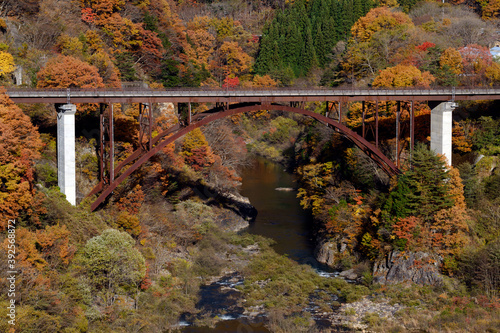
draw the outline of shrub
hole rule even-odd
[[[139,251],[134,248],[135,242],[129,234],[113,229],[106,229],[101,235],[90,239],[80,253],[77,259],[77,263],[81,265],[83,273],[87,276],[91,284],[96,290],[100,291],[103,298],[107,305],[111,305],[112,301],[112,296],[116,294],[121,287],[127,289],[138,287],[140,283],[144,278],[146,274],[146,270],[145,259]]]

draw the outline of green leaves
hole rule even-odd
[[[145,259],[138,250],[134,248],[135,242],[129,234],[113,229],[107,229],[100,235],[89,240],[76,260],[82,267],[87,276],[96,289],[101,290],[106,289],[108,292],[115,293],[118,287],[132,287],[138,284],[145,276],[146,272]]]

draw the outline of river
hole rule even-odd
[[[317,262],[314,257],[314,246],[311,228],[313,221],[311,214],[303,210],[300,206],[300,201],[297,197],[297,184],[293,175],[285,171],[283,166],[257,157],[249,167],[245,168],[242,173],[242,184],[239,192],[244,196],[249,198],[251,203],[258,210],[258,215],[246,231],[250,233],[264,236],[275,240],[274,250],[278,253],[285,255],[302,264],[309,264],[321,274],[329,275],[330,271],[327,267]],[[219,322],[215,328],[187,326],[181,332],[197,333],[220,332],[269,332],[262,324],[246,322],[245,318],[237,318],[233,316],[226,316],[225,320]],[[218,298],[217,291],[226,282],[220,281],[209,286],[202,287],[202,298],[210,299]]]
[[[249,233],[261,235],[277,241],[273,248],[277,253],[285,255],[302,264],[308,264],[317,270],[328,271],[327,267],[318,263],[314,257],[314,243],[312,231],[313,218],[310,213],[301,208],[300,201],[297,197],[297,185],[294,175],[285,171],[283,166],[257,157],[250,167],[246,167],[242,175],[243,180],[240,193],[244,196],[249,198],[251,203],[258,211],[257,217],[247,230]],[[285,189],[293,189],[292,192]]]

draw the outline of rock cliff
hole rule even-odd
[[[439,285],[442,281],[442,277],[438,270],[441,263],[441,257],[424,252],[406,252],[392,251],[386,258],[375,262],[373,270],[374,283],[389,284],[404,282],[411,282],[422,285]]]

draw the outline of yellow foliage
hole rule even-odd
[[[85,32],[85,36],[86,42],[89,48],[89,51],[93,53],[94,52],[102,50],[106,47],[104,42],[97,32],[93,30],[87,30],[89,31]]]
[[[0,51],[0,76],[4,76],[4,75],[12,73],[15,69],[15,64],[13,56],[10,53],[6,52]]]
[[[357,158],[355,152],[353,148],[347,148],[345,154],[346,157],[345,157],[347,164],[353,168],[355,168],[357,164]]]
[[[396,8],[399,7],[397,0],[379,0],[380,6],[392,8]]]
[[[273,79],[268,75],[261,76],[259,75],[255,75],[252,81],[252,86],[255,87],[259,88],[264,87],[276,87],[279,83],[279,81],[276,81]]]
[[[393,67],[386,68],[385,70],[380,71],[379,75],[374,79],[373,84],[374,87],[410,87],[414,86],[425,87],[429,87],[431,83],[435,80],[434,76],[428,72],[422,72],[416,67],[412,65],[406,65],[400,64]]]
[[[498,85],[500,82],[500,64],[493,62],[491,65],[486,68],[485,73],[486,78],[490,81],[490,85]]]
[[[84,44],[76,37],[70,37],[70,36],[66,34],[62,34],[58,39],[57,45],[61,54],[76,57],[81,57],[83,53]]]
[[[444,69],[444,66],[448,66],[452,73],[459,75],[463,72],[462,56],[458,50],[450,47],[444,51],[440,58],[440,67]]]
[[[410,27],[414,27],[411,19],[408,15],[401,12],[392,11],[386,7],[378,7],[380,8],[375,8],[369,11],[367,15],[361,18],[355,23],[351,29],[351,32],[354,38],[360,41],[368,41],[375,33],[384,29],[391,29],[403,25]]]
[[[237,42],[231,42],[225,41],[222,45],[219,50],[221,59],[223,63],[228,66],[226,68],[228,76],[236,76],[248,70],[250,66],[252,59],[238,44]]]
[[[182,146],[182,150],[181,154],[189,157],[193,155],[192,150],[203,146],[208,146],[208,143],[205,137],[199,128],[196,128],[196,129],[190,132],[186,135]]]
[[[228,17],[224,17],[220,19],[214,18],[216,19],[211,20],[211,24],[215,29],[217,33],[217,39],[219,40],[223,40],[228,37],[232,37],[235,33],[235,27],[240,26],[239,22],[238,21],[234,21],[232,18]]]
[[[116,222],[120,229],[122,229],[127,232],[133,236],[137,236],[141,233],[141,229],[140,222],[137,216],[133,214],[130,214],[126,211],[122,211],[118,216]]]

